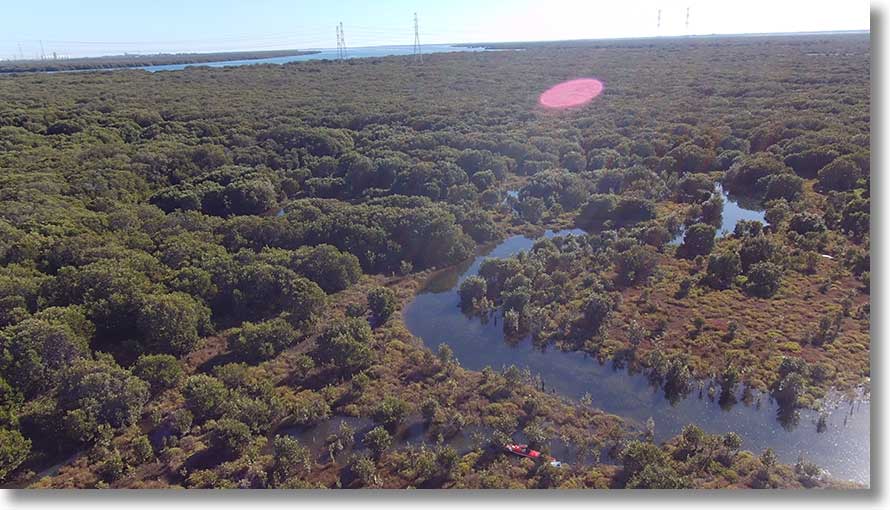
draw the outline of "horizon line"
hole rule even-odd
[[[717,37],[763,37],[767,36],[786,37],[818,35],[870,34],[870,29],[804,31],[750,32],[696,34],[670,35],[655,35],[612,37],[598,37],[574,39],[555,39],[465,42],[422,43],[420,47],[429,46],[476,47],[488,45],[526,44],[531,43],[567,43],[574,42],[652,40],[708,38]],[[86,59],[97,59],[113,57],[138,56],[183,55],[210,55],[232,53],[244,53],[253,52],[258,53],[292,51],[334,51],[334,47],[295,47],[276,49],[242,49],[198,51],[154,52],[127,52],[115,54],[111,53],[93,56],[67,56],[65,60]],[[397,47],[410,47],[414,44],[378,44],[374,45],[354,46],[351,49]],[[12,61],[20,62],[53,60],[49,59],[34,58],[16,59],[2,59],[8,62]]]

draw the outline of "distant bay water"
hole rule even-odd
[[[266,58],[178,64],[155,65],[106,69],[84,69],[79,71],[134,69],[146,70],[150,72],[182,70],[187,67],[197,66],[218,67],[231,67],[248,65],[271,64],[284,64],[288,63],[315,60],[334,60],[338,58],[336,49],[321,49],[314,53],[308,54]],[[415,48],[411,45],[399,45],[395,46],[381,46],[348,48],[346,58],[367,58],[397,56],[409,56],[413,54]],[[493,51],[480,47],[460,46],[454,45],[421,45],[421,54],[456,52],[468,52]]]

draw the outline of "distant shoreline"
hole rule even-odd
[[[725,38],[739,39],[750,38],[779,37],[802,37],[870,35],[870,30],[850,30],[846,31],[789,32],[761,33],[715,34],[681,35],[647,36],[556,40],[536,41],[517,41],[495,42],[465,43],[452,44],[453,46],[471,48],[500,49],[527,49],[531,47],[576,46],[587,46],[599,44],[605,45],[624,44],[636,42],[641,43],[691,41]]]
[[[257,60],[271,58],[307,55],[321,53],[317,50],[306,51],[298,50],[275,50],[273,51],[251,51],[204,53],[157,54],[151,55],[125,55],[75,58],[60,60],[33,60],[0,62],[0,73],[48,72],[129,68],[160,65],[196,64],[235,60]]]
[[[88,71],[149,67],[147,66],[208,64],[218,62],[255,60],[320,54],[328,50],[278,50],[138,55],[119,55],[96,57],[81,57],[68,59],[5,61],[0,62],[0,74],[39,72]],[[870,36],[870,30],[851,30],[845,31],[754,33],[648,36],[537,41],[513,41],[435,44],[423,46],[450,46],[456,48],[496,50],[514,50],[544,47],[589,47],[594,46],[613,47],[639,44],[652,45],[658,43],[699,42],[717,39],[807,37]],[[390,45],[361,47],[364,48],[384,48]]]

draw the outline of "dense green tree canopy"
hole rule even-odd
[[[24,482],[53,464],[74,458],[45,484],[290,487],[326,484],[446,486],[611,486],[656,487],[757,483],[735,461],[730,448],[694,433],[666,445],[634,444],[619,455],[621,468],[594,466],[567,477],[547,467],[523,470],[501,457],[483,455],[471,462],[445,450],[392,448],[401,439],[381,426],[354,439],[372,448],[375,458],[342,459],[350,433],[303,444],[285,437],[284,427],[310,428],[330,418],[373,418],[394,428],[429,397],[442,403],[425,409],[429,445],[470,425],[491,427],[506,435],[525,429],[534,438],[618,434],[609,417],[535,393],[517,370],[479,373],[461,368],[449,348],[433,354],[404,330],[402,306],[434,271],[465,262],[493,241],[578,226],[586,235],[542,240],[521,256],[487,260],[459,291],[464,310],[493,319],[510,342],[530,337],[536,348],[574,350],[649,371],[675,401],[688,393],[696,377],[724,373],[725,381],[770,391],[789,408],[814,405],[829,386],[853,387],[869,376],[870,118],[869,41],[860,34],[814,36],[600,41],[519,45],[523,51],[436,54],[415,67],[396,57],[221,68],[203,67],[160,73],[133,71],[0,75],[0,478]],[[585,107],[548,111],[536,102],[542,90],[578,74],[602,76],[605,92]],[[715,234],[732,219],[718,183],[744,208],[766,210],[763,223],[739,223],[730,237]],[[778,350],[812,369],[775,369]],[[77,68],[82,62],[27,63],[34,68]],[[778,476],[773,465],[764,467],[767,483]],[[730,357],[741,370],[736,375],[724,365]],[[761,320],[773,312],[783,321]]]

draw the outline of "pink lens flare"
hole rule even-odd
[[[582,105],[589,102],[600,94],[604,87],[603,83],[599,80],[590,78],[579,78],[560,83],[550,88],[541,94],[538,103],[547,108],[560,109],[569,108]]]

